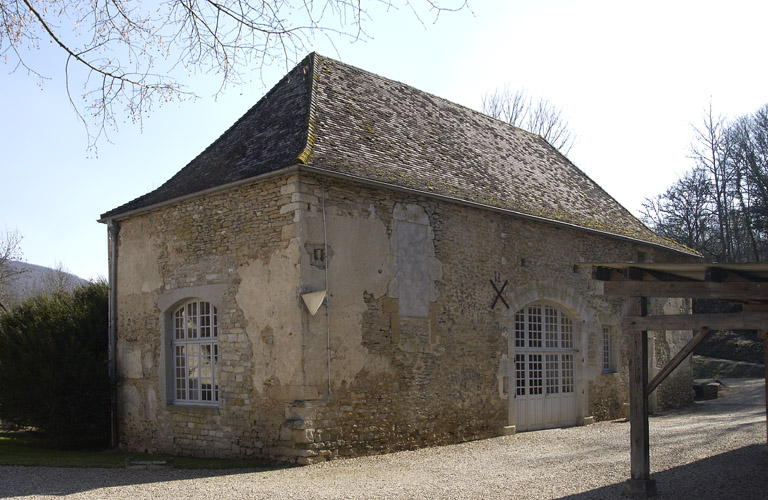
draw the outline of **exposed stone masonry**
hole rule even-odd
[[[679,255],[625,241],[401,192],[387,191],[303,173],[296,173],[180,203],[122,221],[119,252],[119,311],[120,435],[123,448],[188,455],[227,457],[261,456],[300,463],[498,436],[511,424],[510,395],[514,373],[510,345],[515,311],[536,300],[546,300],[565,310],[577,323],[579,418],[615,418],[622,415],[627,397],[625,342],[616,334],[619,365],[615,375],[601,374],[602,325],[615,324],[628,306],[623,301],[600,296],[584,262],[633,260],[641,249],[650,261],[661,262]],[[218,308],[220,401],[216,408],[173,405],[163,318],[179,303],[209,293]],[[323,290],[328,264],[329,302],[312,317],[301,302],[300,294]],[[683,376],[658,388],[662,399],[677,404],[686,400]],[[397,273],[412,251],[419,257],[419,273]],[[656,358],[663,359],[674,342],[655,340]],[[510,308],[497,298],[491,283],[507,284],[502,295]],[[418,290],[418,294],[401,296],[403,290]]]

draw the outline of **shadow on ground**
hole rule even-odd
[[[765,500],[768,489],[768,444],[752,445],[659,472],[651,474],[652,479],[656,480],[659,494],[657,499],[692,500]],[[625,483],[611,485],[582,493],[563,497],[559,500],[610,500],[626,498],[621,495]],[[679,485],[687,485],[685,490]]]
[[[64,496],[87,492],[104,488],[117,488],[127,486],[150,484],[157,484],[158,497],[162,498],[163,483],[204,478],[217,478],[277,470],[288,467],[275,466],[270,468],[222,470],[180,469],[143,469],[97,468],[38,467],[16,466],[1,466],[0,471],[0,498],[36,496]]]

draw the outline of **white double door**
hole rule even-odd
[[[564,350],[556,349],[535,351],[527,350],[515,352],[515,384],[511,409],[514,413],[514,421],[517,431],[524,431],[576,425],[578,418],[578,410],[575,379],[576,375],[575,363],[576,353],[573,349]]]

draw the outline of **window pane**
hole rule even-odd
[[[187,305],[186,332],[187,333],[186,337],[190,339],[198,338],[198,302],[192,302]]]
[[[206,302],[201,302],[199,305],[199,330],[201,338],[210,338],[211,334],[211,323],[210,308],[210,304]]]
[[[559,311],[550,306],[545,306],[545,346],[548,348],[558,348],[558,321]]]
[[[538,395],[542,394],[543,379],[542,354],[529,354],[529,391],[530,395]]]
[[[516,354],[515,359],[516,383],[516,394],[522,396],[526,395],[526,369],[525,354]]]
[[[217,309],[213,306],[211,307],[212,311],[212,337],[216,338],[218,333],[217,330]]]
[[[574,355],[571,353],[564,353],[562,356],[562,393],[570,393],[574,392]]]
[[[211,344],[206,344],[201,346],[200,353],[200,372],[201,394],[201,399],[204,401],[211,401],[213,393],[213,375],[212,370],[213,366]]]
[[[611,371],[612,367],[611,352],[611,334],[609,328],[603,328],[603,361],[602,365],[603,371]]]
[[[176,395],[176,399],[183,400],[187,399],[186,396],[186,368],[185,370],[186,363],[185,346],[181,345],[177,345],[174,350],[175,366]]]
[[[573,324],[570,318],[560,312],[561,318],[561,347],[567,349],[573,348],[574,346]]]
[[[189,400],[199,400],[199,389],[200,367],[199,344],[189,344],[187,351],[187,374],[189,390]]]
[[[212,368],[213,379],[214,401],[218,401],[218,380],[217,376],[218,376],[217,372],[218,362],[218,344],[214,343],[213,345],[213,370]]]
[[[525,316],[524,311],[518,311],[515,316],[515,347],[525,347]]]
[[[178,309],[174,315],[174,339],[185,339],[184,332],[184,322],[185,324],[184,315],[184,308],[180,308],[182,309]]]
[[[546,394],[555,394],[559,393],[559,354],[547,354],[545,359],[546,361],[545,367],[546,373]]]
[[[528,347],[535,348],[542,346],[542,315],[541,306],[537,305],[528,307],[528,332],[529,342]]]

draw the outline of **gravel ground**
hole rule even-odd
[[[91,469],[28,467],[0,467],[0,498],[139,499],[169,498],[188,499],[434,499],[618,499],[629,473],[629,424],[623,420],[573,428],[532,432],[456,445],[331,462],[311,466],[258,471],[217,472],[181,470]],[[685,409],[650,418],[652,472],[662,499],[720,499],[765,500],[768,496],[768,453],[763,380],[757,379],[726,380],[725,394],[718,400],[700,403]]]

